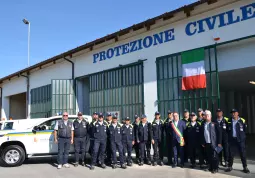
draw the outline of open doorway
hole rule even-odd
[[[21,93],[19,94],[13,95],[9,97],[10,101],[10,110],[9,117],[13,119],[13,120],[18,119],[26,119],[26,93]]]

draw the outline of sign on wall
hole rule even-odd
[[[251,19],[255,18],[255,3],[254,3],[239,7],[239,10],[234,9],[224,12],[218,14],[213,16],[208,17],[195,21],[193,21],[187,24],[184,29],[187,36],[191,36],[206,32],[212,30],[216,28],[223,28],[230,25]],[[167,30],[147,36],[143,38],[132,41],[103,51],[93,54],[93,63],[95,63],[106,60],[123,55],[137,51],[145,49],[175,40],[179,40],[175,36],[175,30],[176,29],[172,28]]]

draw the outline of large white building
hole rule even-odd
[[[0,79],[1,95],[1,118],[12,119],[47,117],[66,110],[71,113],[81,111],[86,114],[90,114],[95,111],[102,112],[119,112],[120,117],[145,113],[151,121],[155,111],[159,110],[164,117],[168,109],[181,113],[186,108],[193,112],[200,107],[214,111],[219,107],[224,110],[227,117],[231,108],[237,108],[248,123],[248,133],[255,133],[255,85],[248,81],[255,81],[255,0],[202,0],[197,2],[124,29],[71,50],[46,60],[35,65]],[[181,52],[204,47],[206,54],[205,58],[207,81],[207,88],[193,91],[181,91],[181,84],[182,69],[181,64]]]

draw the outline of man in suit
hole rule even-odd
[[[211,112],[208,110],[206,110],[205,113],[205,121],[201,127],[201,144],[204,148],[205,146],[206,154],[208,159],[209,165],[209,171],[211,171],[214,175],[218,170],[218,154],[215,149],[217,148],[215,147],[223,147],[221,146],[222,142],[222,137],[221,130],[219,127],[218,123],[216,123],[212,122],[211,116]]]
[[[181,161],[180,167],[183,168],[184,166],[184,147],[185,143],[184,139],[183,134],[186,128],[186,124],[184,121],[180,120],[179,119],[179,114],[175,112],[174,111],[173,117],[173,121],[169,124],[171,124],[172,140],[173,151],[174,157],[174,161],[172,167],[174,168],[177,166],[178,162],[178,156],[180,157]]]

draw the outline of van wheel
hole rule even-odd
[[[3,149],[1,157],[2,159],[3,164],[4,162],[4,166],[9,167],[14,167],[19,166],[24,162],[25,158],[25,152],[23,148],[17,145],[10,145]]]

